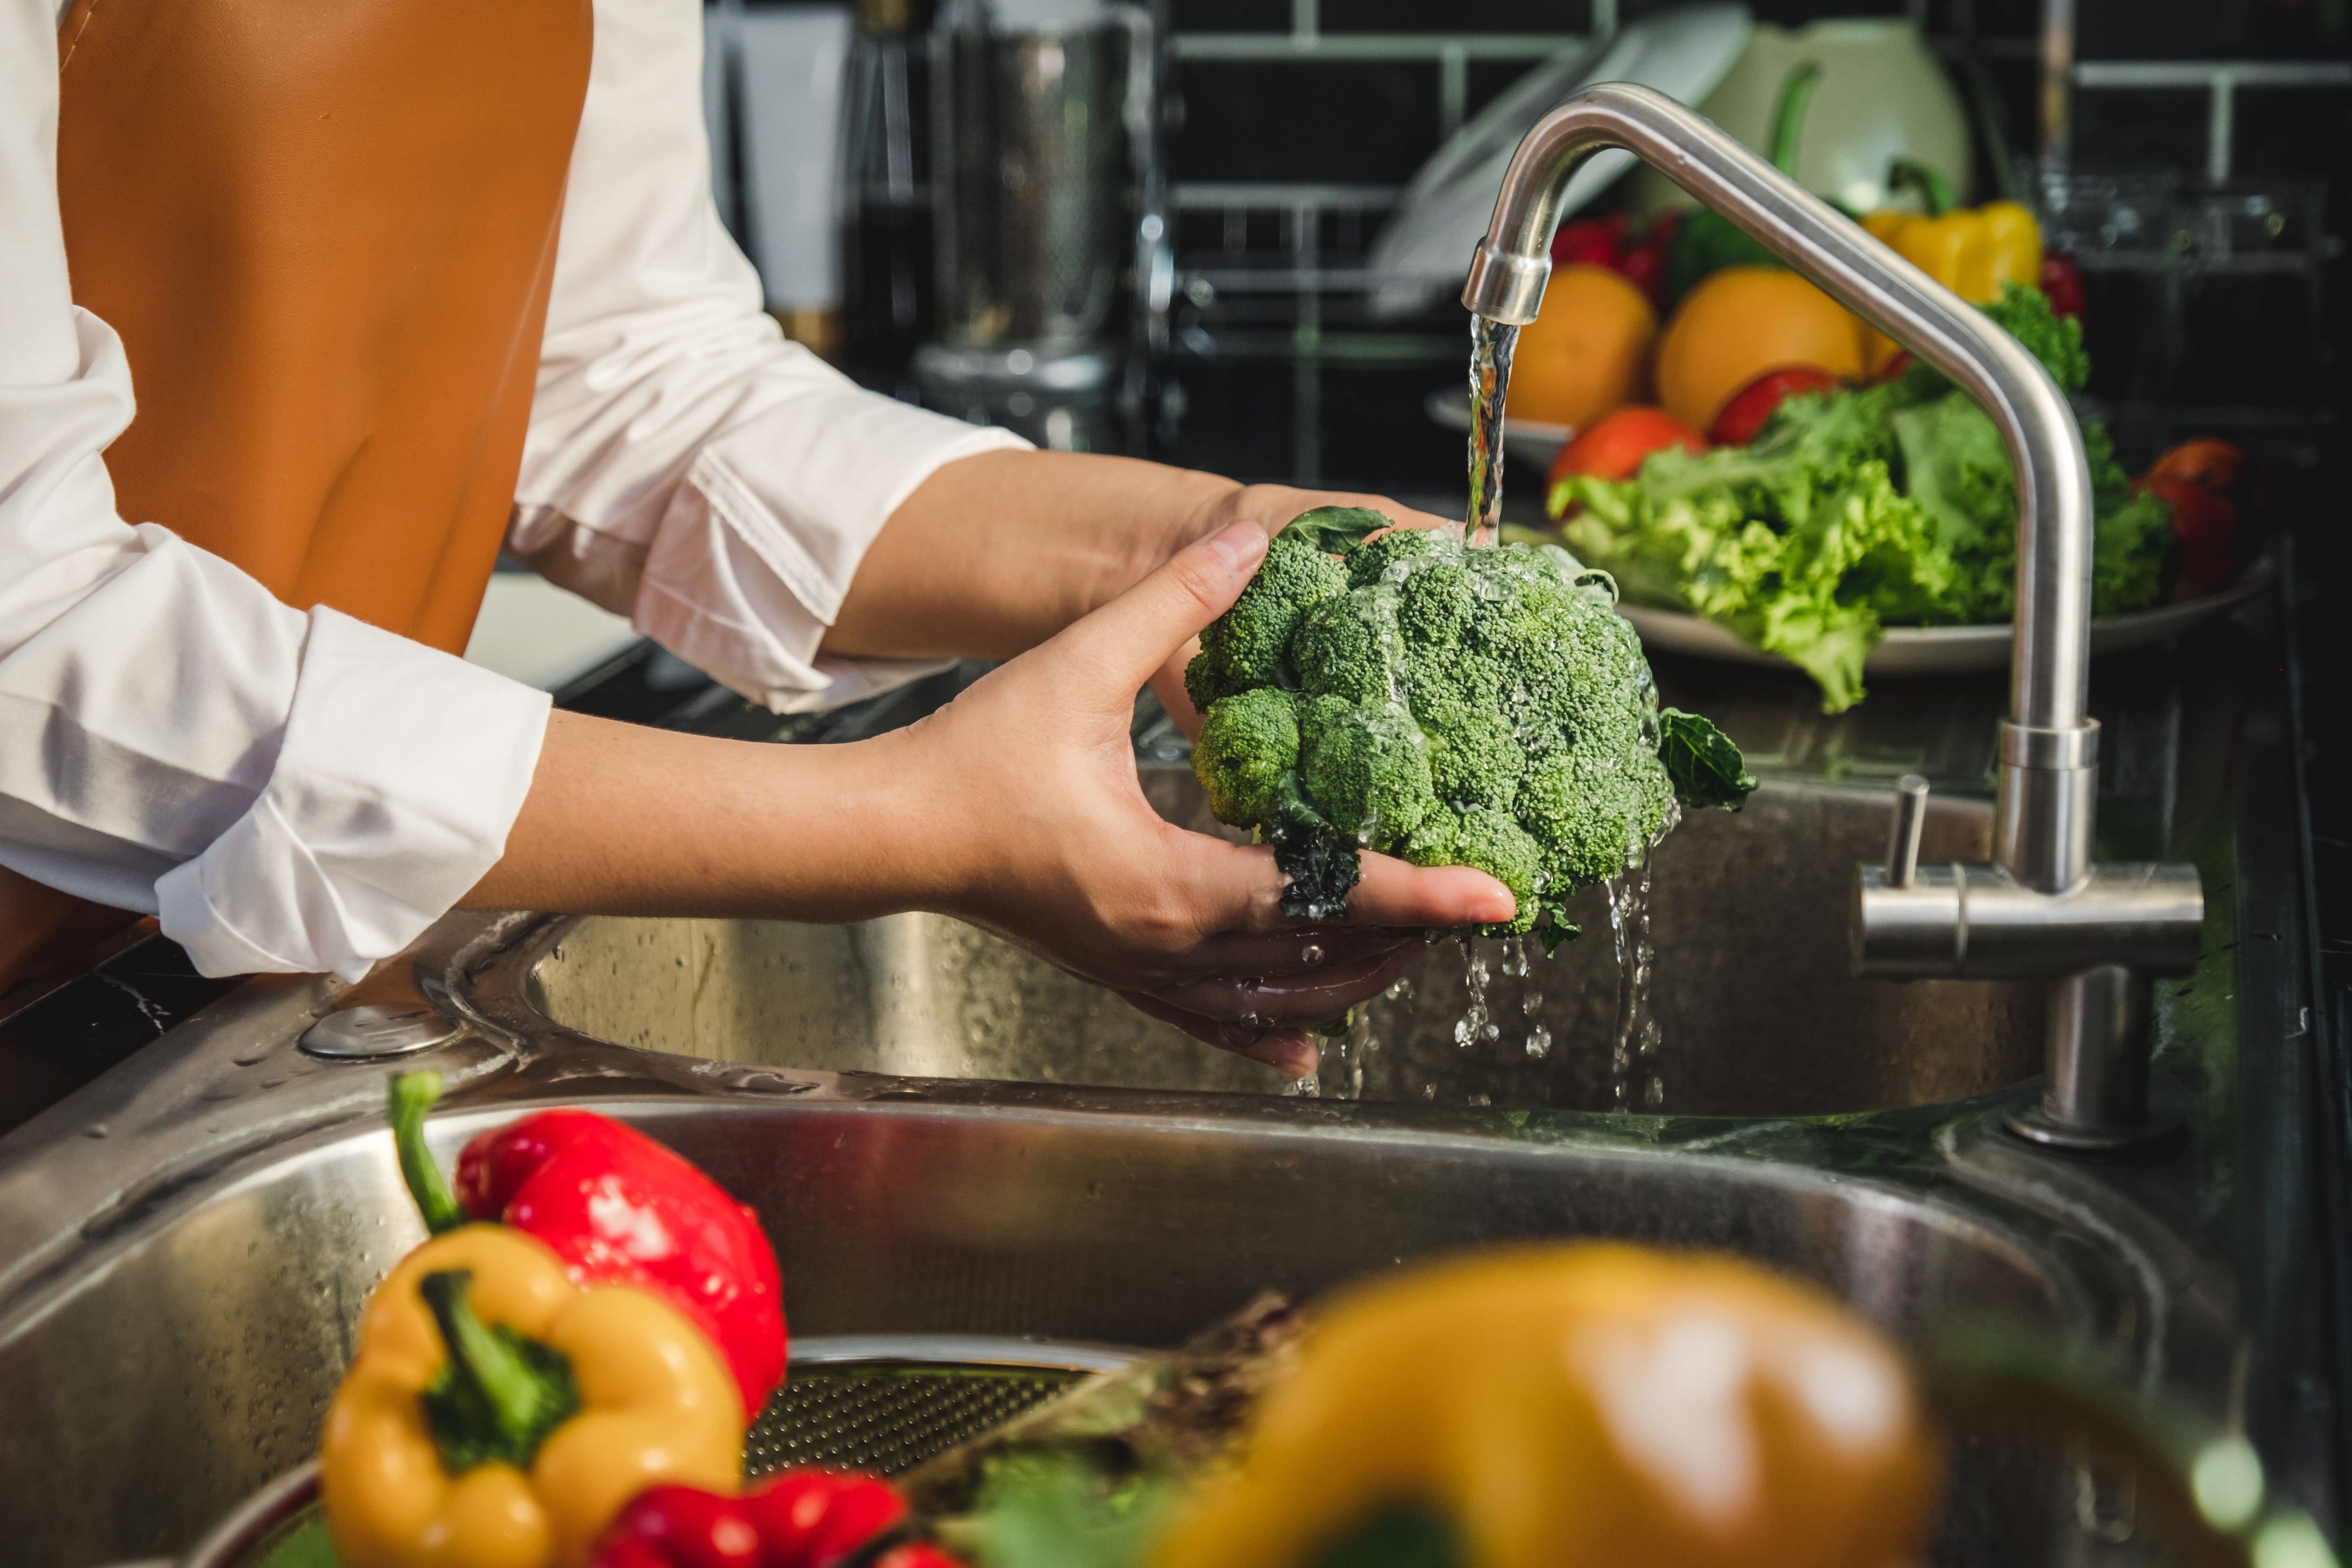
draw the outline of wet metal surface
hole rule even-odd
[[[1469,963],[1457,942],[1439,943],[1397,994],[1372,1003],[1357,1034],[1324,1044],[1324,1095],[1404,1102],[1743,1115],[1849,1112],[1959,1099],[2018,1082],[2038,1068],[2039,988],[1930,981],[1897,985],[1852,976],[1846,939],[1853,862],[1883,852],[1889,805],[1874,790],[1770,784],[1740,813],[1695,813],[1654,854],[1645,931],[1654,950],[1645,1010],[1619,1052],[1621,967],[1603,889],[1588,889],[1571,907],[1587,934],[1548,959],[1537,944],[1476,943],[1492,1037],[1454,1039],[1470,1001]],[[534,997],[554,1020],[593,1037],[709,1058],[818,1069],[1161,1089],[1279,1091],[1275,1072],[1202,1046],[1025,952],[943,917],[907,914],[841,928],[735,921],[590,920],[570,928],[537,967]],[[1990,811],[1982,802],[1933,797],[1927,808],[1923,858],[1932,863],[1982,858],[1990,841]],[[1189,768],[1145,764],[1150,797],[1171,821],[1214,831]]]

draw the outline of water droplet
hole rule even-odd
[[[1309,943],[1303,948],[1301,953],[1301,961],[1305,965],[1313,966],[1321,963],[1325,957],[1325,951],[1319,944]]]
[[[1551,1031],[1546,1026],[1538,1024],[1530,1030],[1526,1040],[1525,1050],[1531,1058],[1541,1059],[1547,1056],[1552,1042]]]
[[[82,1136],[93,1139],[103,1139],[109,1136],[110,1130],[107,1124],[101,1121],[89,1124],[82,1129]]]

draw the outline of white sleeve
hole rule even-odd
[[[597,0],[592,78],[572,161],[546,333],[509,546],[546,576],[622,615],[671,651],[780,712],[838,703],[938,667],[936,662],[836,660],[816,652],[865,552],[890,513],[938,467],[967,455],[1028,443],[867,393],[782,334],[763,309],[758,278],[721,226],[711,194],[702,93],[702,8],[697,0]]]
[[[412,940],[494,864],[529,784],[544,729],[544,697],[329,610],[298,613],[234,566],[149,521],[131,528],[120,518],[101,454],[134,414],[129,367],[115,332],[71,301],[55,183],[58,57],[51,0],[0,0],[0,864],[65,892],[153,914],[205,973],[332,971],[352,980]]]

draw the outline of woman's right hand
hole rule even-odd
[[[1141,794],[1129,733],[1134,698],[1149,674],[1236,598],[1265,551],[1266,532],[1244,521],[1185,549],[1115,600],[982,679],[947,707],[908,729],[849,745],[774,746],[684,735],[562,712],[552,715],[531,789],[499,863],[465,900],[471,907],[845,922],[917,908],[953,915],[990,930],[1205,1041],[1301,1075],[1317,1059],[1305,1028],[1387,987],[1423,952],[1426,930],[1510,920],[1515,902],[1500,882],[1470,868],[1422,868],[1368,853],[1343,925],[1318,925],[1283,915],[1273,852],[1182,830],[1160,819]]]

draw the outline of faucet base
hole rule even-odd
[[[2087,1128],[2053,1117],[2039,1097],[2031,1106],[2011,1112],[2001,1120],[2002,1130],[2010,1135],[2040,1146],[2065,1152],[2107,1156],[2123,1155],[2153,1161],[2172,1154],[2185,1140],[2187,1124],[2176,1116],[2155,1115],[2131,1125]]]

